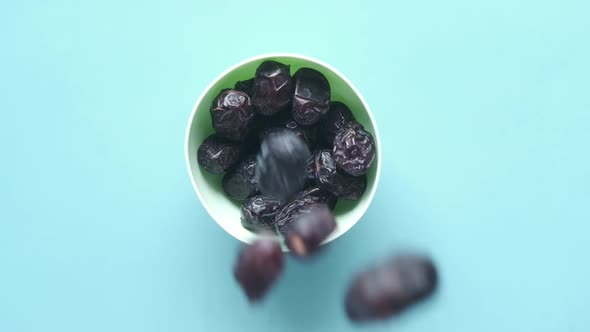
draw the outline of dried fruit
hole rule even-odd
[[[319,124],[319,138],[322,144],[331,148],[333,145],[335,136],[347,123],[355,120],[351,111],[343,102],[331,102],[329,111],[322,119]]]
[[[292,107],[292,113],[295,120],[300,124],[306,126],[310,126],[315,124],[319,121],[321,116],[325,115],[328,112],[331,92],[329,82],[323,74],[316,70],[309,68],[301,68],[294,74],[293,78],[295,86]]]
[[[279,234],[286,235],[291,225],[297,217],[298,217],[303,213],[307,213],[315,205],[319,203],[323,203],[333,209],[336,203],[336,197],[331,193],[317,187],[313,187],[303,191],[298,194],[290,201],[281,207],[280,211],[276,214],[274,222],[276,230]]]
[[[257,183],[255,178],[256,164],[256,159],[253,155],[246,158],[239,163],[224,176],[222,182],[223,190],[230,198],[241,201],[245,199],[257,190]]]
[[[335,163],[329,150],[319,150],[314,156],[314,164],[315,180],[318,186],[331,192],[339,197],[354,200],[359,200],[365,191],[367,186],[367,179],[366,175],[352,176],[337,169]]]
[[[290,74],[290,67],[275,61],[266,60],[257,68],[254,83],[254,94],[252,100],[255,110],[259,113],[265,115],[273,115],[280,111],[289,107],[293,92],[293,86]]]
[[[278,212],[282,204],[282,201],[261,195],[255,195],[246,199],[242,205],[241,210],[241,223],[245,228],[255,232],[268,231],[274,231],[274,217]]]
[[[241,91],[226,89],[221,92],[214,100],[210,109],[212,125],[218,136],[231,140],[238,141],[243,141],[249,133],[254,119],[255,113],[248,95]]]
[[[323,204],[316,204],[309,208],[308,212],[299,215],[289,229],[286,239],[286,243],[289,249],[297,256],[304,257],[309,256],[316,252],[319,248],[321,243],[336,229],[336,222],[334,217],[327,205]]]
[[[234,89],[237,90],[241,91],[245,93],[251,98],[253,97],[254,87],[254,77],[250,79],[236,82]]]
[[[429,258],[414,254],[408,254],[395,257],[362,272],[355,277],[347,293],[345,303],[346,311],[349,318],[354,321],[382,320],[397,314],[409,306],[427,297],[435,290],[437,283],[437,273],[434,265]]]
[[[346,124],[344,128],[339,131],[334,140],[334,146],[332,150],[332,155],[335,162],[338,167],[347,173],[354,176],[359,176],[365,174],[371,165],[375,157],[375,144],[373,136],[368,132],[358,123],[353,121]]]
[[[282,200],[285,200],[301,189],[302,189],[305,183],[305,167],[310,154],[306,144],[303,140],[290,130],[285,129],[274,135],[267,136],[262,143],[257,159],[256,179],[260,190],[264,195]]]
[[[241,145],[238,143],[230,141],[214,134],[207,137],[199,147],[197,153],[197,158],[199,165],[209,172],[214,173],[222,173],[226,171],[234,165],[239,160],[242,149]]]
[[[250,302],[256,302],[262,299],[269,290],[280,275],[283,269],[284,261],[284,255],[279,244],[274,236],[270,235],[262,235],[251,245],[247,245],[240,251],[234,266],[234,276],[242,288]]]

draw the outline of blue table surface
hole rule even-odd
[[[582,332],[590,330],[590,266],[588,262],[590,221],[590,2],[582,0],[407,1],[161,1],[101,1],[11,1],[0,5],[0,267],[0,331],[144,331],[478,331]],[[194,194],[185,169],[183,145],[186,122],[197,96],[222,70],[248,57],[269,52],[294,52],[316,57],[337,67],[357,85],[371,106],[381,130],[383,173],[375,199],[363,220],[309,265],[289,259],[283,278],[259,307],[250,307],[230,274],[238,243],[212,221]],[[385,323],[357,327],[347,321],[342,307],[343,294],[354,271],[377,259],[410,247],[432,254],[441,272],[441,287],[434,298]]]

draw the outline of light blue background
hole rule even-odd
[[[172,1],[164,2],[108,0],[94,3],[73,1],[4,1],[0,7],[0,331],[357,331],[345,318],[341,301],[352,272],[389,252],[411,247],[431,252],[443,275],[440,291],[433,299],[391,322],[365,327],[365,331],[519,331],[590,331],[590,274],[588,240],[590,216],[590,4],[581,1],[347,1]],[[194,102],[206,85],[227,67],[252,55],[278,51],[302,53],[326,61],[339,69],[358,86],[375,113],[383,140],[383,173],[377,195],[365,218],[315,262],[305,265],[291,260],[280,283],[259,308],[248,307],[230,272],[238,244],[208,217],[190,186],[184,162],[183,145],[185,125]]]

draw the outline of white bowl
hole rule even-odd
[[[301,67],[310,67],[323,73],[330,82],[333,101],[340,101],[346,104],[351,110],[357,121],[363,124],[366,130],[372,133],[375,139],[377,155],[368,173],[368,184],[366,192],[360,200],[356,201],[339,200],[334,212],[338,223],[337,228],[326,240],[324,244],[337,238],[346,232],[361,219],[372,201],[379,181],[381,169],[381,143],[375,120],[367,104],[360,93],[345,76],[332,67],[318,60],[303,55],[278,53],[257,56],[246,60],[231,67],[216,78],[202,93],[195,104],[188,121],[185,140],[185,156],[188,173],[197,196],[210,216],[226,231],[237,239],[246,243],[252,243],[258,235],[242,227],[239,203],[231,200],[224,195],[221,184],[222,174],[211,174],[201,168],[197,161],[197,151],[199,146],[206,137],[213,133],[209,111],[212,101],[222,88],[233,88],[235,82],[252,78],[258,65],[266,60],[273,60],[290,65],[292,74]]]

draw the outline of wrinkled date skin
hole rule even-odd
[[[321,243],[336,229],[336,222],[333,214],[328,206],[324,204],[316,204],[311,206],[308,213],[300,214],[293,223],[289,229],[286,239],[286,244],[293,254],[300,257],[307,257],[317,252]]]
[[[351,111],[344,103],[338,102],[330,102],[330,109],[326,115],[322,119],[319,124],[319,128],[318,132],[319,138],[322,144],[327,147],[332,148],[334,143],[334,139],[337,133],[348,123],[355,120],[355,119]]]
[[[259,114],[266,115],[273,115],[290,106],[293,92],[293,86],[290,74],[290,66],[282,64],[278,62],[266,60],[257,68],[254,83],[254,94],[252,100],[255,109]]]
[[[324,114],[328,113],[331,93],[330,84],[324,75],[314,69],[308,68],[301,68],[295,73],[293,77],[295,84],[292,108],[292,113],[295,120],[300,124],[306,126],[310,126],[316,124]]]
[[[375,157],[375,144],[373,136],[368,132],[357,122],[349,122],[343,129],[339,131],[334,140],[334,146],[332,150],[332,155],[335,162],[338,167],[347,173],[354,176],[359,176],[365,174],[371,165]]]
[[[303,140],[290,130],[284,129],[276,134],[266,136],[261,145],[259,153],[257,157],[256,178],[261,194],[281,200],[285,200],[303,188],[306,180],[305,167],[310,155],[309,150],[304,140]]]
[[[234,276],[236,280],[240,285],[250,302],[258,302],[265,296],[282,272],[284,264],[284,255],[279,244],[274,236],[265,234],[260,236],[252,245],[245,246],[239,253],[234,266]]]
[[[231,199],[242,201],[252,194],[257,191],[257,183],[255,178],[256,164],[256,159],[254,155],[251,155],[243,160],[235,167],[225,174],[222,181],[223,190]]]
[[[437,274],[434,264],[429,258],[414,254],[406,254],[391,259],[368,269],[357,275],[352,282],[346,296],[345,306],[348,317],[353,321],[359,321],[382,320],[394,316],[411,305],[429,296],[436,289],[437,281]]]
[[[245,93],[251,98],[253,97],[254,87],[254,77],[250,79],[236,82],[234,89],[235,90],[241,91]]]
[[[315,180],[318,186],[331,192],[339,197],[353,200],[357,200],[361,198],[365,191],[367,186],[367,179],[366,175],[356,176],[352,176],[337,169],[331,154],[330,150],[319,150],[314,156],[314,164]]]
[[[218,174],[226,171],[232,167],[239,160],[242,150],[240,143],[233,142],[220,137],[214,134],[207,137],[199,147],[197,153],[197,158],[199,165],[209,172]]]
[[[277,214],[274,221],[276,230],[278,234],[286,235],[294,220],[303,213],[307,213],[315,204],[323,203],[333,209],[336,203],[337,198],[331,193],[317,187],[313,187],[303,191],[295,196],[294,198],[283,206]]]
[[[246,93],[240,91],[227,89],[222,91],[214,100],[210,110],[213,128],[220,137],[235,141],[243,141],[246,137],[251,129],[255,114],[250,99]]]
[[[243,202],[241,209],[241,223],[245,228],[255,232],[268,231],[274,231],[274,219],[279,210],[282,205],[282,201],[261,195],[256,195],[250,197]]]

